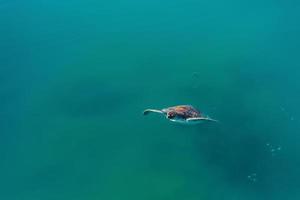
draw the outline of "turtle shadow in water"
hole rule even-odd
[[[257,191],[268,186],[267,179],[271,158],[268,151],[266,151],[264,138],[257,135],[249,134],[241,134],[239,130],[232,128],[230,133],[227,132],[223,127],[216,128],[210,127],[201,127],[196,131],[194,143],[195,141],[196,150],[200,156],[198,159],[200,164],[203,165],[203,163],[208,166],[208,168],[212,169],[212,172],[217,171],[222,174],[225,182],[233,187],[242,187],[247,188],[250,182],[247,176],[252,173],[256,173],[258,180],[253,187],[253,183],[251,187]],[[199,134],[199,131],[203,132],[206,134]]]
[[[86,117],[105,116],[115,115],[116,111],[124,109],[137,99],[136,96],[138,95],[132,90],[128,90],[125,88],[120,88],[113,86],[105,84],[100,84],[97,82],[80,82],[73,85],[67,88],[61,89],[59,91],[57,99],[58,108],[64,113],[70,116],[77,117]]]

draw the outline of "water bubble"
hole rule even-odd
[[[275,146],[269,143],[266,144],[266,145],[268,149],[272,156],[275,156],[280,150],[281,152],[282,147],[281,149],[281,146]]]
[[[281,149],[280,145],[277,149],[279,152]]]
[[[257,174],[255,173],[253,173],[247,176],[247,177],[250,182],[256,182],[257,180]]]

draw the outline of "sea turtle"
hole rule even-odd
[[[192,106],[190,105],[177,105],[179,106],[175,106],[166,108],[160,110],[156,109],[148,109],[144,110],[143,114],[146,115],[147,115],[150,113],[159,113],[165,115],[168,120],[175,122],[184,123],[188,124],[197,123],[204,121],[211,121],[216,122],[218,121],[210,118],[211,117],[205,116]]]

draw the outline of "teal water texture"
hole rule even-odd
[[[0,0],[0,156],[0,198],[4,200],[127,200],[194,200],[198,199],[209,200],[296,200],[300,198],[299,116],[300,32],[300,3],[292,0],[282,1],[236,1],[156,0],[148,1],[126,0],[99,1],[93,0],[78,1],[38,0],[25,1],[13,0]],[[141,116],[144,108],[162,108],[178,104],[191,104],[221,122],[187,126],[172,123],[158,115]]]

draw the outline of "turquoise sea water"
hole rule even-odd
[[[0,192],[0,199],[7,200],[150,200],[294,200],[300,199],[300,170],[299,143],[300,57],[300,2],[291,0],[283,1],[204,1],[189,0],[143,1],[132,0],[124,1],[102,1],[90,0],[82,1],[34,0],[28,1],[0,0]],[[174,124],[157,115],[141,116],[145,108],[162,108],[178,104],[191,104],[221,122],[187,126]]]

